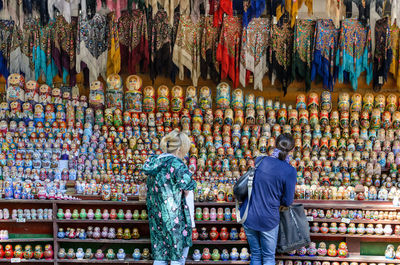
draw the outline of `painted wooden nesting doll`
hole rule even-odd
[[[361,112],[362,106],[362,96],[358,93],[356,93],[352,95],[351,100],[350,112]]]
[[[141,92],[142,84],[142,80],[139,76],[135,75],[131,75],[129,76],[128,76],[125,83],[126,87],[126,90],[124,96],[125,111],[132,112],[142,112],[142,90]]]
[[[395,129],[399,129],[400,127],[400,113],[399,111],[395,111],[393,114],[393,128]]]
[[[264,97],[260,96],[256,98],[256,106],[255,106],[257,111],[264,111],[265,107],[264,102]]]
[[[218,84],[216,88],[216,107],[224,110],[229,108],[230,106],[230,87],[227,83],[223,82],[219,84]]]
[[[183,107],[183,88],[180,86],[174,86],[171,90],[171,97],[172,95],[171,102],[171,111],[176,113],[180,113],[182,111]]]
[[[232,101],[231,108],[235,110],[240,109],[244,110],[244,101],[243,90],[239,88],[238,88],[234,90],[232,94]]]
[[[392,114],[397,110],[397,96],[394,94],[390,94],[387,96],[386,103],[387,101],[386,106],[386,108],[384,108]]]
[[[319,97],[317,93],[316,93],[313,92],[308,95],[307,104],[307,109],[309,109],[314,108],[319,109]]]
[[[196,89],[194,86],[189,86],[186,88],[185,107],[185,108],[189,110],[190,114],[193,114],[194,108],[195,110],[198,106],[197,90]]]
[[[350,95],[347,93],[340,93],[338,99],[338,111],[340,112],[345,111],[349,111],[350,107]]]
[[[205,86],[200,89],[199,104],[200,108],[204,111],[204,110],[212,108],[212,100],[211,91],[209,87],[208,87]]]
[[[25,99],[25,80],[23,76],[19,74],[10,74],[7,80],[7,86],[6,97],[8,102],[16,101],[23,102]]]
[[[288,119],[289,125],[291,125],[293,127],[298,124],[298,111],[295,109],[290,109],[288,112]]]
[[[323,91],[321,95],[321,110],[325,110],[329,112],[331,111],[332,107],[332,102],[331,93],[328,91]]]
[[[366,93],[363,98],[363,110],[368,111],[368,113],[371,113],[373,108],[374,108],[374,95],[371,93]]]
[[[381,126],[381,113],[380,109],[376,108],[375,107],[372,111],[371,115],[370,126],[373,129],[379,129]]]
[[[44,105],[50,103],[51,103],[51,89],[48,85],[44,84],[40,86],[39,91],[39,103]]]
[[[112,74],[107,77],[106,99],[106,108],[116,109],[120,109],[122,110],[124,106],[123,103],[123,85],[122,78],[117,74]]]
[[[168,87],[164,85],[161,85],[157,90],[157,108],[158,112],[168,112],[170,108],[169,96],[170,96]]]
[[[248,110],[246,109],[250,108],[254,109],[255,107],[255,98],[254,94],[250,93],[245,96],[245,109]]]
[[[379,109],[382,114],[385,108],[386,99],[384,95],[382,94],[378,94],[375,98],[374,104],[374,108],[375,108]]]
[[[307,105],[306,104],[306,95],[302,93],[300,94],[298,94],[296,98],[296,108],[297,110],[304,109],[305,109]]]
[[[148,86],[143,89],[143,111],[148,113],[153,112],[154,112],[156,107],[155,98],[155,91],[154,87],[150,86]]]
[[[26,83],[25,92],[25,100],[33,105],[39,102],[39,86],[38,82],[34,80],[31,80]]]
[[[104,109],[104,87],[102,82],[98,80],[91,82],[90,86],[89,101],[89,106],[95,110],[100,109]]]

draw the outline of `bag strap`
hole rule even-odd
[[[235,203],[236,205],[236,210],[237,222],[243,225],[247,218],[250,202],[253,186],[253,181],[255,176],[255,170],[253,174],[250,176],[249,177],[247,185],[248,187],[248,200],[245,211],[242,217],[240,216],[239,203],[237,199]],[[255,169],[256,170],[261,163],[265,157],[265,156],[255,165]]]

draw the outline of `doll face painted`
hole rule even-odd
[[[16,86],[22,88],[26,87],[25,86],[24,76],[23,78],[23,76],[19,74],[14,73],[10,75],[7,80],[8,84],[8,86]]]
[[[39,92],[41,93],[39,94],[45,95],[50,94],[50,90],[51,90],[49,86],[44,84],[45,85],[40,86]]]
[[[117,74],[112,74],[108,76],[107,80],[107,84],[110,89],[117,89],[122,87],[122,81],[121,77]]]
[[[174,86],[172,89],[171,93],[172,95],[172,97],[182,97],[183,95],[183,91],[182,87],[178,86]]]
[[[102,82],[101,82],[98,80],[94,81],[90,84],[90,89],[91,91],[95,91],[100,90],[98,91],[103,91],[103,86]]]
[[[126,86],[128,90],[140,90],[140,89],[142,86],[142,80],[139,76],[135,75],[131,75],[127,77],[126,82]]]
[[[151,86],[146,86],[148,87],[144,88],[144,95],[147,97],[153,97],[154,95],[154,88]]]
[[[27,82],[26,85],[26,91],[29,92],[33,92],[38,91],[39,87],[39,85],[37,81],[31,80]]]

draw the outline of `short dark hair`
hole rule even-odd
[[[280,135],[279,135],[276,141],[276,148],[280,150],[280,152],[277,158],[284,161],[289,153],[294,147],[294,139],[291,134],[287,133],[285,133]]]

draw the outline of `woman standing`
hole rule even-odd
[[[256,165],[261,158],[263,160],[256,170],[253,184],[253,188],[248,212],[248,216],[244,224],[244,226],[251,252],[251,265],[275,265],[275,254],[278,236],[280,217],[279,210],[281,206],[290,206],[294,199],[295,188],[297,180],[297,174],[296,169],[289,164],[288,154],[294,147],[294,140],[290,134],[281,134],[276,141],[276,147],[271,157],[257,157]],[[240,211],[242,217],[248,202],[247,199],[241,206]]]
[[[170,260],[172,265],[184,264],[188,253],[189,248],[192,244],[192,224],[189,209],[185,200],[185,192],[195,190],[196,182],[191,178],[192,174],[183,161],[189,150],[191,143],[189,137],[184,133],[174,130],[163,138],[160,143],[163,154],[150,157],[144,165],[142,170],[147,176],[147,206],[149,214],[149,221],[152,250],[154,265],[162,265],[167,264]]]

